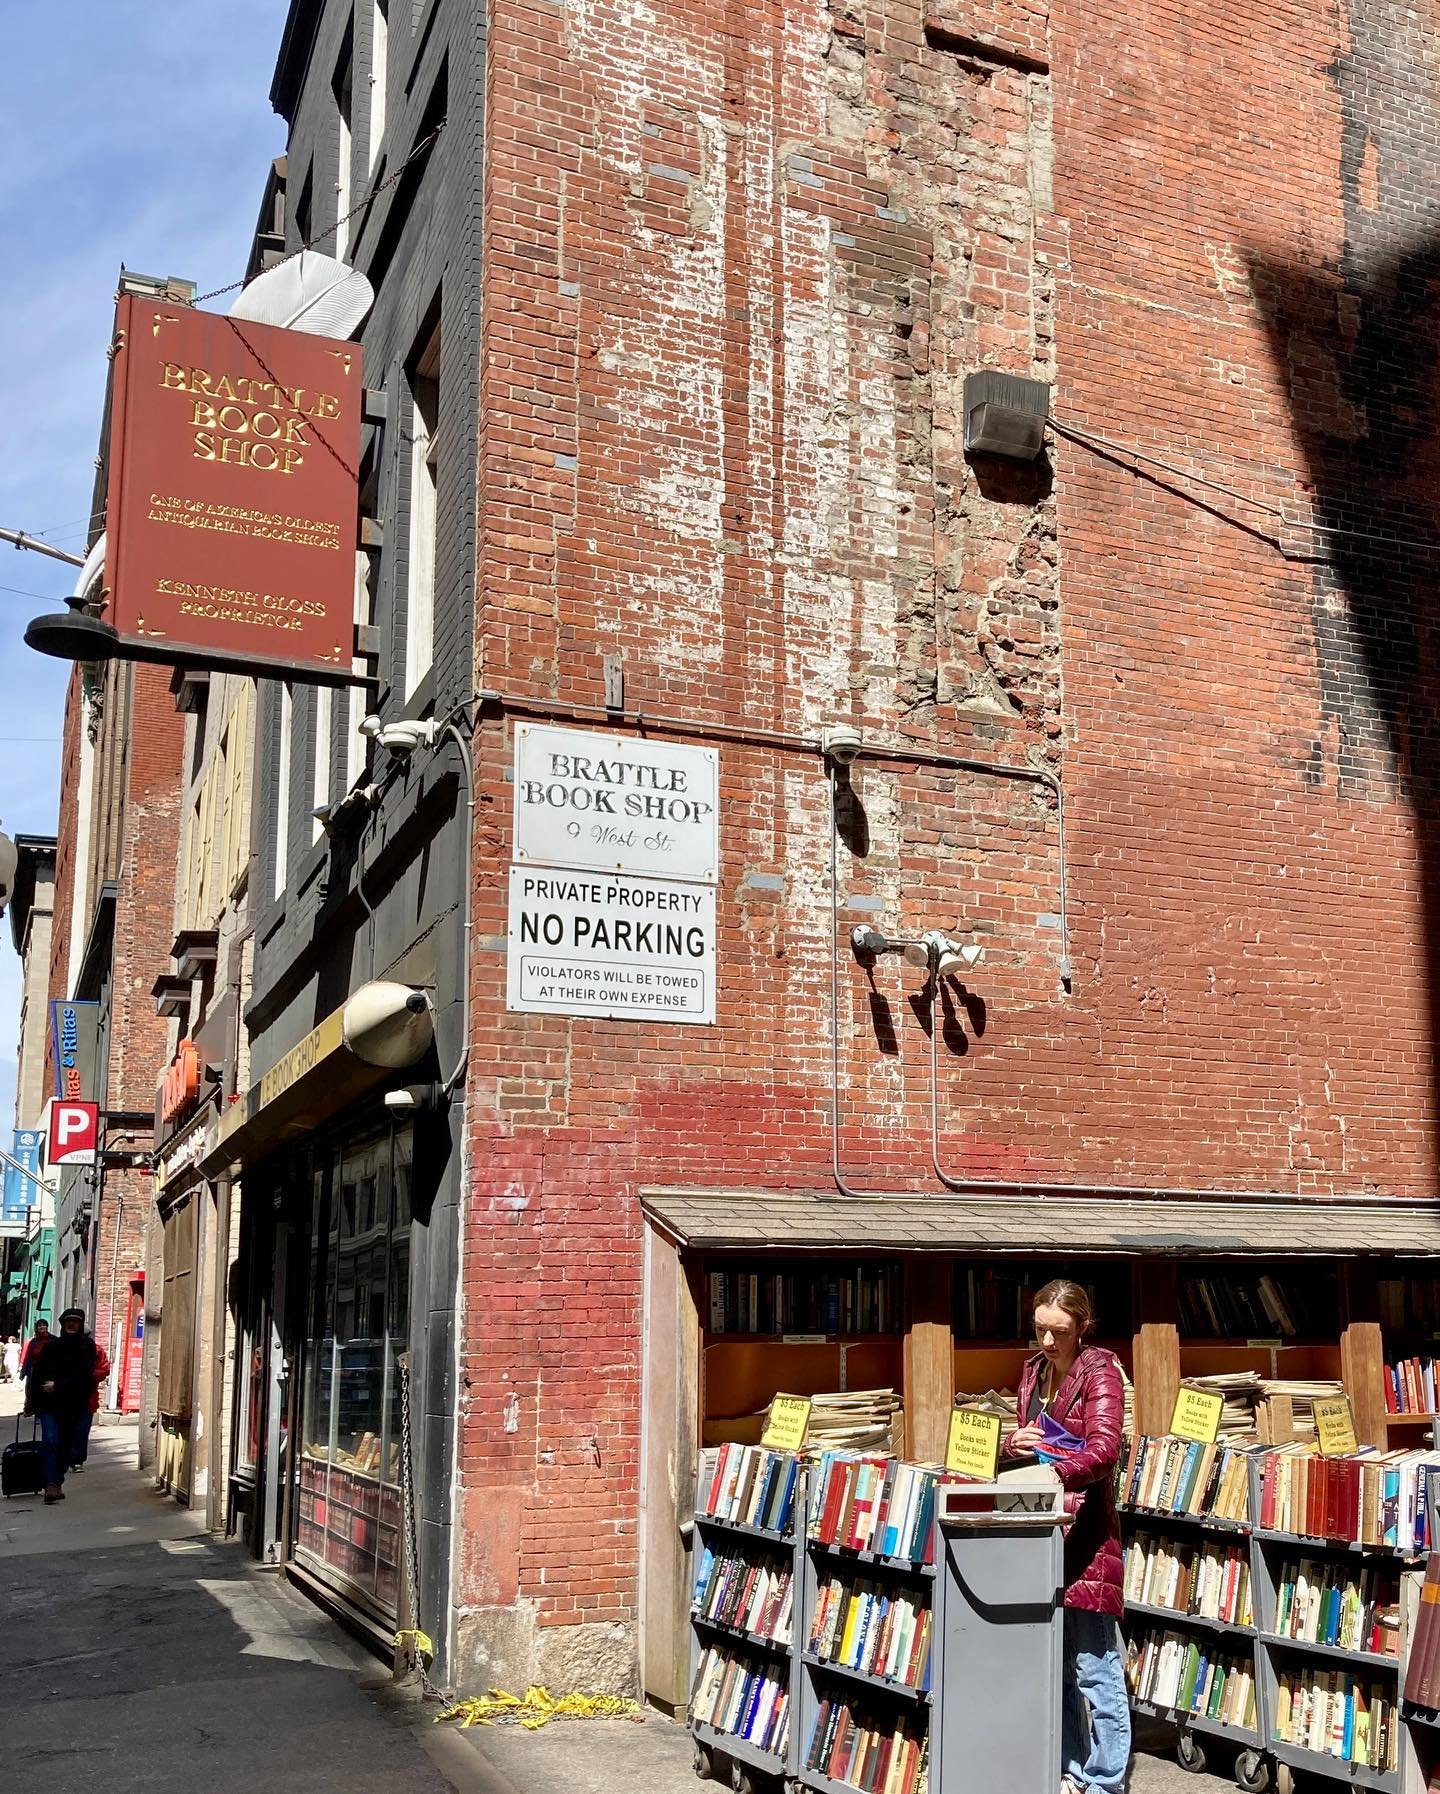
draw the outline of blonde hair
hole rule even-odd
[[[1089,1293],[1083,1286],[1072,1280],[1061,1278],[1050,1281],[1034,1296],[1031,1313],[1043,1306],[1059,1307],[1071,1316],[1076,1325],[1077,1337],[1082,1339],[1092,1330],[1095,1320],[1093,1307]]]

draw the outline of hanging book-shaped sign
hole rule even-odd
[[[1182,1385],[1177,1394],[1168,1431],[1174,1436],[1207,1444],[1216,1442],[1224,1405],[1222,1396],[1218,1393]]]
[[[787,1394],[776,1394],[772,1399],[760,1444],[773,1449],[798,1452],[804,1445],[812,1404],[810,1399]]]

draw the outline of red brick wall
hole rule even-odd
[[[1073,984],[1062,983],[1055,805],[1037,787],[862,762],[842,866],[843,924],[976,925],[989,952],[942,1036],[945,1153],[957,1173],[1308,1190],[1428,1190],[1433,1181],[1429,838],[1415,825],[1434,792],[1433,561],[1342,538],[1324,565],[1309,520],[1434,538],[1426,241],[1435,156],[1430,108],[1408,86],[1436,45],[1385,0],[1341,22],[1300,8],[1131,9],[1103,19],[1076,7],[809,4],[567,8],[536,0],[497,9],[490,45],[478,671],[490,687],[596,704],[604,653],[622,652],[633,707],[802,733],[845,717],[875,736],[1061,769],[1066,789]],[[480,1667],[518,1651],[527,1627],[594,1621],[582,1650],[608,1674],[634,1611],[640,1378],[640,1182],[827,1184],[827,802],[814,757],[722,745],[720,1003],[713,1030],[507,1016],[502,984],[509,736],[489,723],[477,750],[476,954],[461,1433],[462,1602]],[[853,1183],[931,1190],[926,1038],[908,1001],[919,981],[886,961],[870,986],[845,952],[843,1160]],[[1147,458],[1061,437],[1040,469],[971,466],[962,454],[961,381],[979,364],[1054,380],[1061,423]],[[1386,263],[1404,225],[1409,259]]]

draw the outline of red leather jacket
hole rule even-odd
[[[1064,1606],[1119,1616],[1123,1614],[1123,1555],[1113,1479],[1122,1447],[1124,1396],[1120,1369],[1113,1355],[1101,1347],[1083,1346],[1048,1408],[1053,1419],[1086,1442],[1083,1450],[1057,1458],[1054,1466],[1065,1490],[1064,1510],[1074,1518],[1066,1533],[1064,1556]],[[1017,1412],[1022,1425],[1046,1360],[1038,1353],[1024,1364],[1017,1397]]]

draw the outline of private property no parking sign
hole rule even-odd
[[[95,1165],[98,1145],[98,1103],[84,1101],[55,1101],[50,1106],[46,1158],[47,1166]]]

